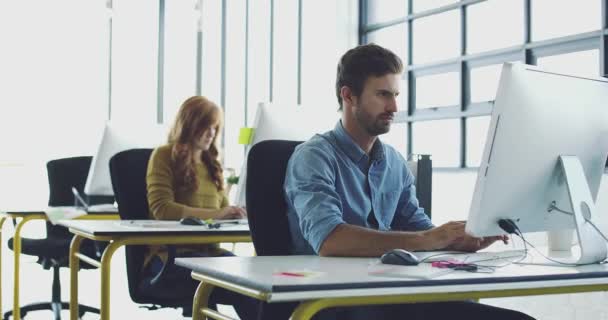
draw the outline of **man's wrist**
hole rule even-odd
[[[418,231],[416,232],[408,232],[408,236],[405,239],[403,247],[409,250],[418,251],[426,251],[435,249],[433,246],[434,242],[433,238],[434,238],[433,234],[427,231]]]

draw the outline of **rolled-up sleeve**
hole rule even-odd
[[[341,199],[335,188],[336,166],[332,164],[335,160],[331,159],[329,155],[320,148],[306,146],[297,150],[289,162],[286,174],[285,191],[288,204],[297,216],[299,227],[303,237],[311,246],[317,254],[327,236],[339,225],[343,223]]]
[[[150,212],[153,218],[161,220],[177,220],[182,218],[185,206],[176,202],[173,187],[173,171],[170,164],[170,154],[164,154],[165,150],[155,149],[151,156],[148,166],[146,178],[147,188],[147,196]]]

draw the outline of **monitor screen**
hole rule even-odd
[[[257,108],[253,125],[251,126],[254,130],[253,136],[247,150],[257,143],[262,141],[276,139],[285,140],[304,141],[310,139],[314,134],[326,132],[332,129],[340,118],[341,114],[337,112],[337,108],[325,106],[321,107],[306,107],[298,105],[289,106],[264,103],[260,103]],[[235,205],[245,207],[246,203],[246,160],[241,169],[235,197]]]
[[[86,195],[107,196],[113,196],[113,191],[110,178],[109,165],[110,158],[117,153],[126,150],[136,148],[154,148],[162,144],[167,142],[168,130],[166,126],[157,124],[133,126],[127,123],[117,123],[107,122],[105,126],[98,145],[97,152],[94,156],[90,167],[84,191]]]
[[[468,233],[477,236],[488,236],[506,234],[497,224],[500,219],[511,219],[523,233],[530,232],[580,228],[580,224],[598,219],[592,215],[593,210],[586,210],[584,219],[576,220],[574,214],[582,209],[578,204],[584,202],[592,209],[596,200],[608,153],[608,79],[566,75],[523,64],[505,63],[503,67],[483,155],[479,170],[466,229]],[[568,156],[580,164],[577,169],[566,171],[562,156]],[[552,205],[570,214],[566,214],[550,209]],[[573,196],[577,196],[580,201],[572,202]],[[578,183],[571,178],[578,176]],[[589,233],[597,234],[596,230]]]

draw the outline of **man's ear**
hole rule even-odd
[[[343,102],[343,106],[348,105],[353,106],[356,102],[356,96],[353,95],[353,92],[350,87],[346,86],[342,86],[340,89],[340,94]]]

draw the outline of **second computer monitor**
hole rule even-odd
[[[154,148],[167,142],[168,131],[166,126],[159,124],[137,125],[126,123],[107,122],[98,145],[98,149],[92,160],[84,190],[85,194],[89,195],[104,196],[113,196],[113,191],[111,183],[109,168],[109,162],[112,156],[121,151],[134,148]]]
[[[502,219],[513,221],[522,232],[546,231],[560,229],[578,229],[589,220],[594,221],[593,208],[604,171],[608,152],[608,82],[601,78],[588,78],[561,74],[522,64],[506,63],[503,67],[483,155],[479,170],[466,229],[468,233],[477,236],[492,236],[506,233],[497,223]],[[588,228],[588,232],[597,240],[599,236],[595,230]],[[582,212],[581,216],[574,218],[576,212]]]

